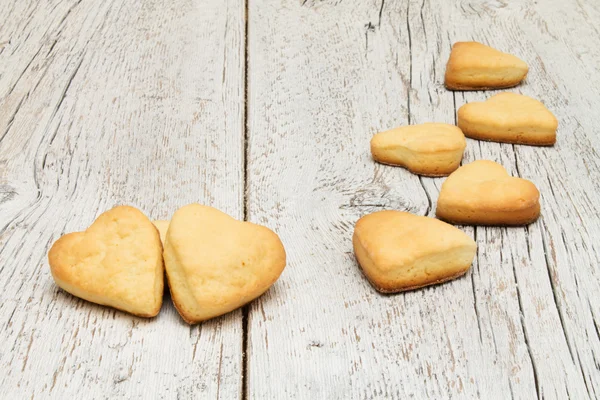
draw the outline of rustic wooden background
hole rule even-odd
[[[3,398],[140,398],[366,399],[383,398],[579,399],[600,397],[600,199],[599,116],[600,104],[600,3],[594,0],[372,0],[148,0],[140,1],[46,0],[0,0],[0,392]],[[542,219],[525,228],[463,228],[478,241],[479,251],[471,272],[450,284],[384,297],[373,290],[361,274],[351,251],[353,223],[363,214],[389,208],[433,216],[441,179],[420,178],[401,169],[374,164],[369,155],[369,138],[379,130],[416,122],[454,122],[457,108],[466,102],[485,99],[494,92],[452,93],[443,88],[443,75],[452,42],[473,39],[513,53],[530,63],[529,77],[516,91],[542,100],[560,120],[557,145],[546,148],[469,141],[465,161],[484,158],[500,162],[513,174],[532,180],[541,191]],[[116,204],[134,204],[154,219],[167,219],[180,205],[199,201],[277,230],[286,246],[289,263],[282,277],[268,293],[244,309],[191,328],[181,321],[167,297],[160,316],[149,321],[81,301],[55,287],[45,258],[49,247],[62,233],[85,229],[98,214]]]

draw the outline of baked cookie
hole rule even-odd
[[[528,67],[526,63],[513,55],[501,52],[493,48],[477,42],[458,42],[453,45],[447,65],[445,76],[445,86],[452,90],[474,90],[506,88],[518,85],[526,76],[528,72]]]
[[[463,105],[458,111],[458,125],[467,137],[483,140],[510,143],[536,145],[553,145],[556,140],[556,133],[558,122],[554,115],[540,102],[532,98],[523,95],[512,93],[501,93],[491,97],[483,102],[474,102]]]
[[[398,211],[381,211],[364,216],[356,223],[353,238],[353,246],[356,257],[366,277],[377,290],[384,293],[392,293],[414,289],[451,280],[465,274],[469,269],[476,252],[476,243],[461,230],[439,220]]]
[[[56,241],[50,250],[48,255],[51,272],[56,284],[67,292],[91,302],[112,307],[142,317],[153,317],[159,313],[162,302],[164,279],[164,273],[161,244],[158,231],[147,217],[137,209],[127,206],[118,206],[100,215],[86,231],[67,234]]]
[[[184,320],[192,324],[224,314],[242,306],[261,295],[278,279],[286,264],[286,253],[278,236],[268,228],[248,222],[238,221],[217,209],[192,203],[176,211],[171,220],[165,242],[164,257],[168,282],[174,304]]]
[[[170,221],[162,220],[154,220],[153,223],[159,232],[161,243],[164,245],[168,228],[169,226]]]
[[[401,166],[416,174],[427,176],[445,176],[457,169],[461,162],[466,144],[465,138],[460,129],[453,125],[438,123],[426,123],[422,124],[402,127],[375,134],[371,141],[371,152],[374,159],[381,163]]]
[[[438,200],[436,212],[437,217],[452,223],[461,224],[486,225],[526,225],[536,220],[540,214],[539,191],[533,183],[524,179],[509,176],[503,166],[494,162],[486,160],[478,160],[461,167],[449,176],[442,185]]]

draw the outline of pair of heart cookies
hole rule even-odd
[[[466,145],[465,137],[481,140],[519,144],[540,145],[552,145],[556,142],[557,118],[540,102],[527,96],[511,93],[503,93],[490,97],[487,101],[464,104],[458,111],[458,126],[441,123],[428,123],[401,127],[378,133],[371,138],[370,146],[373,159],[381,163],[403,167],[416,174],[430,177],[447,176],[458,168],[462,159]]]
[[[491,97],[487,101],[467,104],[461,107],[458,112],[458,126],[466,136],[475,139],[509,143],[535,145],[552,145],[556,142],[557,118],[540,102],[527,96],[511,93],[502,93]],[[516,86],[525,78],[529,69],[525,62],[514,56],[476,42],[458,42],[453,46],[447,65],[445,77],[445,86],[452,90],[475,90],[498,89]]]
[[[416,174],[431,177],[446,176],[456,170],[461,163],[466,145],[465,136],[474,139],[499,142],[534,145],[552,145],[556,142],[557,118],[540,102],[527,96],[511,93],[503,93],[490,97],[487,101],[464,104],[458,111],[458,126],[441,123],[428,123],[401,127],[378,133],[370,140],[372,158],[379,163],[403,167]]]
[[[459,229],[442,221],[460,224],[503,225],[523,225],[534,221],[540,214],[539,192],[533,183],[527,180],[510,176],[502,166],[492,161],[480,160],[461,167],[449,176],[442,185],[435,214],[440,220],[397,211],[381,211],[362,217],[355,226],[353,244],[355,255],[366,277],[377,290],[384,293],[391,293],[410,290],[451,280],[468,272],[476,252],[476,243]]]
[[[174,304],[184,320],[192,324],[224,314],[242,306],[261,295],[278,279],[286,264],[285,250],[278,236],[266,227],[236,220],[214,208],[192,204],[178,209],[164,232],[164,253],[159,231],[143,213],[133,207],[118,206],[100,215],[86,231],[63,235],[51,248],[48,256],[52,275],[57,285],[73,295],[95,303],[113,307],[141,317],[152,317],[158,314],[162,304],[165,271]]]

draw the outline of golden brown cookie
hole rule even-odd
[[[453,45],[447,65],[445,76],[445,86],[452,90],[476,90],[505,88],[518,85],[526,76],[528,72],[528,67],[526,63],[513,55],[501,52],[493,48],[477,42],[458,42]]]
[[[458,111],[458,125],[467,137],[483,140],[510,143],[534,145],[553,145],[556,140],[556,133],[558,122],[554,115],[540,102],[532,98],[523,95],[512,93],[501,93],[491,97],[483,102],[474,102],[463,105]]]
[[[364,216],[356,224],[353,237],[353,246],[356,257],[366,277],[377,290],[384,293],[391,293],[409,290],[444,282],[461,276],[468,271],[476,252],[476,244],[470,237],[457,228],[433,218],[424,217],[398,211],[381,211]]]
[[[278,279],[286,264],[286,253],[278,236],[268,228],[248,222],[238,221],[217,209],[197,204],[192,204],[180,208],[172,217],[166,237],[164,256],[167,277],[173,301],[182,318],[187,322],[192,324],[224,314],[242,306],[261,295]]]
[[[440,123],[426,123],[422,124],[402,127],[375,134],[371,141],[371,152],[374,160],[385,164],[401,166],[416,174],[427,176],[445,176],[457,169],[461,162],[466,144],[465,138],[460,129],[452,125]]]
[[[448,222],[459,224],[488,225],[526,225],[536,220],[540,214],[539,191],[532,182],[524,179],[509,176],[503,166],[494,162],[486,160],[478,160],[461,167],[449,176],[442,185],[438,200],[436,212],[437,217]]]
[[[164,274],[161,244],[158,231],[147,217],[137,209],[127,206],[118,206],[100,215],[86,231],[67,234],[56,241],[50,250],[48,255],[52,276],[59,287],[76,296],[94,303],[113,307],[141,317],[152,317],[158,314],[161,308],[164,282],[163,278]]]

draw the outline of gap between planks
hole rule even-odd
[[[248,221],[249,186],[248,173],[249,144],[248,135],[248,76],[249,54],[248,52],[249,10],[248,0],[244,0],[244,69],[243,73],[244,95],[243,120],[243,165],[243,217],[244,221]],[[247,380],[248,362],[248,357],[247,353],[248,345],[248,335],[249,305],[247,304],[242,307],[242,351],[241,392],[241,399],[244,400],[248,398],[248,384]]]

